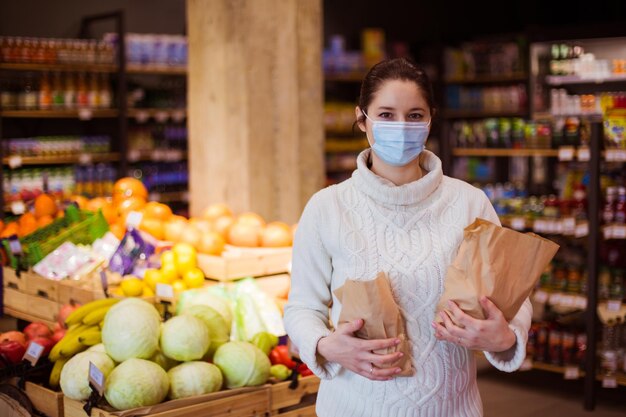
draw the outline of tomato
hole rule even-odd
[[[313,373],[308,367],[305,363],[300,363],[297,367],[297,372],[304,377],[308,376],[313,375]]]
[[[286,366],[290,369],[294,369],[297,365],[291,358],[286,345],[279,345],[272,349],[269,355],[270,360],[273,365],[282,364]]]

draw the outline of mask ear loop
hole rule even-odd
[[[369,136],[366,128],[365,134],[366,132],[366,138],[370,147],[371,148],[372,148],[372,144],[370,140]],[[370,118],[369,117],[363,110],[361,110],[362,114],[369,120],[373,123],[375,122]]]

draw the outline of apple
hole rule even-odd
[[[26,336],[27,340],[31,340],[37,337],[42,337],[49,338],[52,336],[52,332],[45,323],[39,322],[33,322],[28,325],[24,328],[23,332]]]
[[[54,343],[58,343],[65,335],[66,333],[66,329],[59,329],[54,332],[51,338],[51,339]]]
[[[36,337],[29,342],[34,343],[36,343],[42,346],[44,349],[42,353],[42,357],[48,355],[48,354],[52,348],[56,343],[55,341],[50,338],[46,337],[43,337],[39,336],[41,337]]]
[[[18,342],[14,340],[3,340],[0,344],[0,354],[4,356],[11,364],[16,364],[21,362],[26,351],[26,347]]]
[[[57,318],[58,323],[63,327],[65,328],[65,321],[68,316],[75,310],[79,307],[80,307],[80,304],[64,304],[60,309]]]
[[[22,332],[16,331],[7,331],[9,332],[2,333],[0,336],[0,342],[9,341],[15,341],[22,345],[24,348],[26,345],[26,337]]]

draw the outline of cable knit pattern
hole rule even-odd
[[[322,190],[312,197],[302,215],[294,244],[291,293],[285,311],[285,325],[303,360],[322,381],[317,403],[317,414],[322,417],[376,416],[403,417],[433,416],[452,417],[474,417],[482,415],[482,406],[475,378],[476,373],[473,352],[454,344],[438,341],[431,326],[437,301],[443,292],[445,273],[457,252],[463,237],[463,229],[478,216],[499,224],[497,215],[483,192],[467,183],[443,176],[439,158],[425,150],[420,156],[420,164],[426,173],[420,180],[399,187],[369,171],[367,165],[370,149],[360,154],[357,161],[358,168],[349,180]],[[338,321],[341,305],[331,292],[343,285],[346,279],[367,280],[375,278],[379,271],[387,272],[394,296],[406,322],[407,335],[410,341],[414,375],[385,382],[371,381],[349,371],[334,363],[324,362],[315,351],[319,339],[329,334],[333,324]],[[517,337],[517,344],[507,352],[486,354],[488,360],[497,368],[506,371],[518,369],[523,360],[531,313],[530,303],[526,302],[510,324]]]

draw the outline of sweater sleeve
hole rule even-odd
[[[506,351],[500,352],[485,352],[485,356],[490,363],[499,370],[506,372],[513,372],[520,368],[526,356],[526,347],[532,316],[532,305],[529,299],[527,298],[516,315],[509,323],[509,327],[514,333],[516,337],[516,341],[514,345]],[[481,217],[498,225],[502,225],[493,207],[485,194],[483,202]]]
[[[288,301],[284,313],[284,321],[287,332],[291,340],[298,349],[302,360],[314,374],[323,379],[330,379],[334,377],[340,368],[339,364],[326,362],[317,352],[317,345],[320,339],[330,334],[329,309],[332,299],[330,284],[332,269],[331,258],[323,244],[319,232],[319,227],[325,224],[320,212],[321,197],[318,192],[307,204],[300,219],[294,241],[291,278],[291,287]]]

